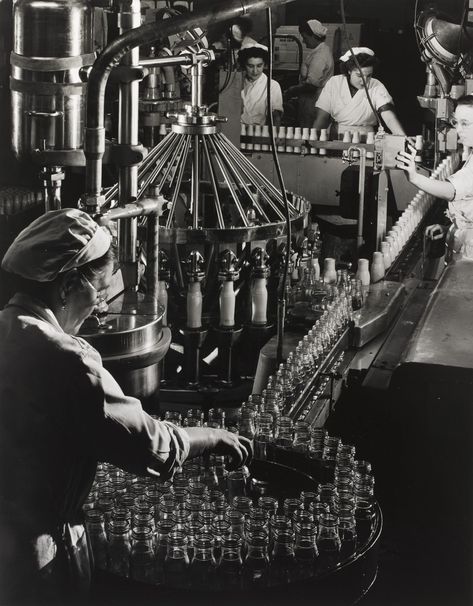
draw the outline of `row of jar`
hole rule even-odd
[[[380,251],[382,255],[385,268],[388,269],[397,258],[407,242],[418,227],[434,204],[435,198],[431,195],[425,192],[419,191],[413,198],[391,229],[386,235],[380,246]],[[458,159],[456,155],[443,159],[429,177],[436,180],[446,180],[453,172]]]
[[[160,521],[155,528],[141,524],[132,525],[128,519],[114,515],[106,526],[103,512],[98,509],[86,510],[86,526],[96,566],[122,576],[145,582],[163,584],[177,588],[192,587],[201,589],[274,585],[314,576],[335,566],[355,554],[358,544],[370,536],[366,529],[371,529],[373,512],[360,511],[358,518],[350,512],[335,516],[319,504],[320,513],[317,528],[308,511],[295,511],[292,522],[286,515],[276,515],[266,522],[262,521],[245,523],[241,512],[232,509],[233,526],[225,517],[216,517],[210,525],[193,521],[181,526],[170,519]]]

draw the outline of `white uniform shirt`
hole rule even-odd
[[[267,122],[267,76],[263,72],[256,81],[251,81],[245,78],[244,81],[244,86],[241,93],[242,103],[241,123],[255,125],[265,125]],[[271,80],[271,97],[272,111],[279,111],[283,112],[283,101],[281,88],[278,82]]]
[[[371,131],[377,123],[377,119],[370,106],[364,89],[358,90],[352,98],[346,75],[336,75],[328,80],[315,104],[319,108],[330,114],[335,122],[339,124],[339,132],[356,127],[368,127]],[[384,85],[377,79],[371,77],[368,87],[368,91],[373,104],[376,110],[394,101]]]
[[[454,250],[462,254],[463,258],[473,259],[473,160],[471,154],[466,161],[462,168],[448,178],[454,187],[455,191],[454,199],[449,202],[447,214],[456,228],[453,246]]]
[[[310,84],[321,89],[334,72],[334,63],[332,53],[329,47],[326,43],[322,43],[305,56],[301,66],[301,82],[304,83]]]

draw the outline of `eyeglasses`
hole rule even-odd
[[[451,126],[455,128],[468,128],[473,126],[473,122],[471,122],[463,120],[458,120],[454,118],[450,120],[450,122]]]
[[[106,312],[108,308],[107,299],[108,289],[105,289],[102,293],[99,291],[97,289],[83,273],[80,273],[80,275],[91,289],[95,292],[96,298],[94,309],[94,313],[98,314]]]

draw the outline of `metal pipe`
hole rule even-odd
[[[141,180],[146,172],[155,161],[157,157],[161,158],[164,152],[178,135],[171,133],[154,147],[150,151],[139,167],[139,171],[138,180]],[[109,189],[108,189],[105,195],[105,203],[109,204],[118,193],[118,184],[116,184]],[[139,195],[143,195],[144,189],[150,184],[148,183],[140,189]]]
[[[218,165],[220,171],[224,179],[228,186],[230,193],[237,208],[239,214],[245,227],[249,227],[249,223],[243,208],[239,199],[232,185],[231,180],[226,170],[217,153],[213,139],[209,139],[210,144],[213,149],[215,156],[216,161]]]
[[[233,145],[226,136],[221,133],[215,135],[227,144],[227,149],[232,153],[234,158],[239,158],[243,166],[247,169],[249,174],[253,175],[253,179],[259,179],[270,192],[283,204],[284,202],[281,192],[261,173],[259,173],[254,165],[240,152]],[[289,202],[289,208],[292,213],[297,215],[299,214],[296,208]],[[283,219],[284,217],[278,209],[278,212]]]
[[[202,140],[203,147],[207,162],[209,170],[210,178],[214,195],[214,204],[217,216],[218,226],[221,230],[225,228],[225,224],[222,211],[219,193],[218,188],[218,184],[215,173],[215,169],[212,163],[211,158],[206,139],[206,137],[203,137]]]
[[[209,53],[207,52],[203,52],[192,54],[193,55],[188,54],[173,56],[145,58],[140,58],[139,65],[145,67],[158,67],[181,66],[187,66],[191,65],[195,62],[205,61],[209,59]]]
[[[193,229],[198,229],[199,209],[200,183],[200,158],[199,139],[199,135],[194,135],[194,147],[192,151],[192,176],[191,199],[191,203],[192,225]]]
[[[270,222],[268,217],[260,205],[256,198],[256,194],[250,190],[246,182],[247,180],[244,170],[240,173],[238,169],[240,168],[237,163],[231,162],[229,155],[224,153],[224,149],[220,149],[220,143],[216,139],[215,144],[216,147],[221,153],[223,160],[234,177],[235,183],[239,183],[244,190],[252,204],[259,213],[261,218],[266,222]]]
[[[137,202],[114,208],[101,215],[97,215],[95,219],[99,225],[106,225],[114,221],[133,218],[150,215],[161,211],[163,200],[162,198],[146,198]]]
[[[229,141],[219,135],[216,135],[218,139],[222,144],[234,163],[238,165],[242,172],[248,174],[250,179],[256,187],[266,202],[272,209],[275,213],[278,220],[284,220],[284,215],[278,207],[274,203],[269,194],[265,192],[266,183],[264,179],[261,179],[261,173],[258,173],[257,169],[249,162],[243,162],[242,159],[246,160],[242,154],[237,154],[235,149]],[[271,193],[283,204],[280,192],[276,190]]]
[[[178,179],[175,187],[171,204],[171,208],[166,222],[166,228],[168,229],[172,227],[172,221],[177,203],[177,199],[179,194],[180,185],[182,181],[183,176],[187,158],[189,151],[191,140],[191,136],[187,134],[185,142],[185,148],[178,174]]]
[[[366,161],[366,149],[356,147],[349,150],[358,150],[360,155],[359,172],[359,205],[358,214],[357,237],[357,244],[358,250],[363,244],[363,233],[364,213],[365,191],[365,183]]]
[[[146,276],[147,294],[153,296],[157,301],[159,288],[158,273],[159,245],[159,224],[158,213],[153,213],[148,217],[147,224],[147,254],[146,259],[147,263],[146,270]]]
[[[202,62],[199,61],[191,67],[191,103],[192,107],[198,107],[202,106],[202,95],[203,73],[203,67]]]
[[[201,26],[208,28],[217,22],[233,19],[250,11],[263,9],[269,6],[277,6],[285,4],[294,0],[235,0],[227,0],[224,5],[214,6],[203,10],[185,14],[172,19],[166,19],[157,23],[149,23],[133,29],[121,35],[104,49],[95,62],[90,73],[87,90],[87,109],[84,148],[86,159],[86,191],[84,197],[85,207],[94,210],[102,201],[101,197],[102,183],[102,159],[105,149],[104,110],[105,90],[109,75],[113,66],[134,47],[152,42],[176,33]]]
[[[136,80],[131,82],[121,83],[119,89],[119,112],[118,143],[124,145],[138,145],[139,93],[139,84]],[[118,232],[118,241],[119,261],[126,263],[135,263],[137,252],[137,220],[120,222]],[[118,186],[118,201],[120,206],[124,206],[129,202],[136,199],[138,190],[138,165],[124,166],[119,167]],[[121,0],[119,7],[119,28],[121,34],[139,27],[141,23],[141,11],[140,0]],[[124,56],[121,61],[122,65],[136,67],[139,63],[139,49],[137,46]]]

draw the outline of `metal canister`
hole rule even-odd
[[[11,57],[12,74],[10,83],[12,98],[12,147],[18,157],[25,157],[35,149],[58,150],[73,150],[81,147],[85,113],[85,85],[80,78],[79,71],[83,66],[92,64],[94,60],[94,13],[91,4],[86,0],[15,0],[13,6],[14,39]]]

